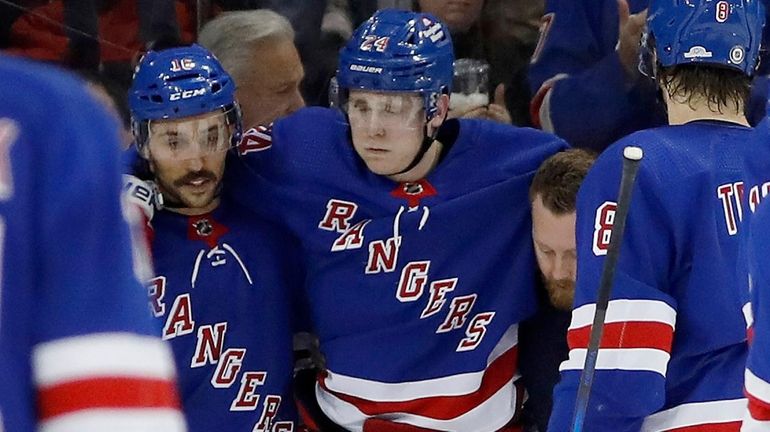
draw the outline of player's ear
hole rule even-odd
[[[448,112],[449,108],[449,95],[445,94],[441,94],[438,98],[436,105],[436,112],[435,114],[428,123],[431,128],[436,129],[441,126],[441,125],[447,117]]]

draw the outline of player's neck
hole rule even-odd
[[[437,139],[426,152],[419,163],[412,169],[404,173],[388,176],[392,180],[398,182],[412,182],[420,180],[426,177],[435,167],[438,163],[441,154],[441,150],[443,146]]]
[[[705,101],[693,104],[676,102],[670,100],[667,102],[668,120],[669,125],[679,125],[700,120],[711,120],[729,122],[749,126],[748,120],[743,112],[743,106],[736,106],[733,104],[722,108],[722,112],[716,111]]]

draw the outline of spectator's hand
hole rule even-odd
[[[488,107],[487,119],[488,119],[502,123],[511,124],[512,120],[511,116],[506,107],[505,102],[505,85],[501,83],[495,89],[493,101]]]
[[[638,76],[639,48],[642,31],[646,23],[647,15],[647,8],[636,14],[631,14],[627,0],[618,0],[619,26],[619,40],[616,50],[623,66],[629,78],[633,79]]]
[[[510,114],[505,106],[504,95],[505,97],[505,88],[504,84],[499,84],[495,90],[493,102],[488,105],[484,105],[473,108],[463,113],[450,113],[449,117],[464,118],[469,119],[473,118],[478,119],[485,119],[503,123],[511,124],[512,120]]]

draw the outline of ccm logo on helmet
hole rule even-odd
[[[349,69],[352,71],[368,73],[375,74],[381,74],[383,70],[384,69],[380,67],[351,64]]]
[[[207,89],[203,89],[190,90],[174,93],[170,95],[170,101],[176,101],[182,99],[187,99],[199,96],[205,95]]]

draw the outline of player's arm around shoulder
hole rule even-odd
[[[308,157],[307,152],[313,152],[313,143],[329,135],[333,127],[344,124],[344,120],[332,109],[316,107],[305,107],[268,125],[255,125],[244,132],[237,150],[241,160],[247,165],[265,175],[278,175],[297,166]]]
[[[486,150],[500,167],[514,175],[526,173],[534,173],[543,161],[554,154],[570,148],[567,142],[553,134],[536,129],[503,124],[485,120],[475,120],[478,131],[477,140]]]

